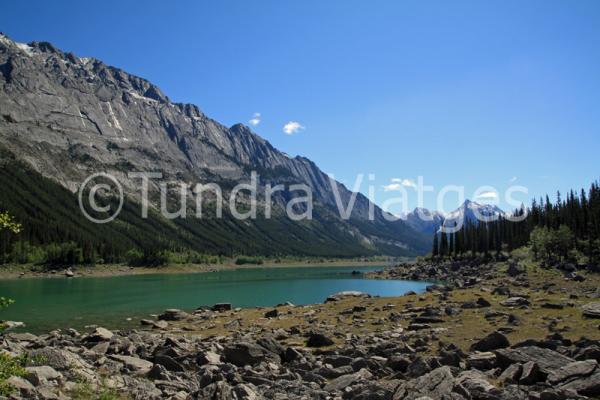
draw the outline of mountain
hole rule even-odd
[[[140,179],[128,178],[128,171],[160,172],[164,178],[150,183],[151,199],[156,198],[160,182],[193,184],[210,182],[219,184],[227,194],[236,183],[249,181],[253,170],[260,175],[260,189],[269,184],[306,184],[312,189],[314,200],[314,220],[294,222],[283,216],[285,202],[298,194],[287,189],[273,196],[274,216],[269,222],[262,218],[240,221],[228,216],[217,222],[209,216],[166,221],[157,213],[150,215],[154,224],[171,228],[156,236],[161,245],[221,253],[234,252],[251,254],[364,255],[376,254],[409,255],[422,254],[428,250],[430,239],[401,221],[389,221],[385,213],[361,194],[354,194],[340,183],[332,180],[311,161],[303,157],[290,157],[240,123],[227,127],[208,117],[196,105],[173,102],[156,86],[146,80],[92,58],[83,58],[61,51],[48,42],[17,43],[0,33],[0,146],[5,161],[11,158],[10,169],[18,168],[22,175],[31,178],[10,182],[21,193],[32,192],[31,182],[44,182],[45,186],[60,185],[75,195],[83,180],[92,173],[105,172],[114,175],[121,183],[131,209],[141,201]],[[26,208],[6,192],[0,198],[0,208],[14,209],[25,225],[24,237],[42,245],[45,240],[39,232],[45,226],[29,216],[47,209],[41,206]],[[104,228],[129,233],[141,227],[132,222],[119,218]],[[335,196],[337,190],[344,206],[356,195],[355,206],[348,220],[341,219]],[[65,234],[54,239],[81,241],[83,236]],[[86,225],[85,231],[92,236],[101,228]],[[217,196],[205,200],[214,209]],[[374,220],[368,219],[370,207],[374,209]],[[260,205],[265,205],[268,199],[259,196]],[[139,245],[134,237],[130,237],[132,245]],[[70,208],[64,208],[65,215],[74,211]],[[47,192],[58,192],[57,188],[49,188]],[[54,207],[65,207],[64,201]]]
[[[425,208],[417,207],[411,212],[405,215],[402,219],[416,231],[428,234],[432,234],[437,231],[444,221],[444,213],[437,211],[431,211]]]
[[[498,206],[486,204],[481,204],[467,199],[460,207],[446,215],[443,224],[446,227],[451,228],[456,224],[457,226],[461,226],[467,223],[476,223],[477,221],[486,222],[494,220],[505,215],[504,211],[499,208]]]
[[[467,199],[462,205],[455,210],[447,214],[437,211],[432,211],[425,208],[418,207],[401,218],[416,231],[428,234],[432,234],[438,231],[442,225],[451,229],[456,222],[457,226],[461,226],[468,222],[485,221],[489,221],[501,216],[505,216],[505,212],[496,206],[485,204],[481,204]]]

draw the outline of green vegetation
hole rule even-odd
[[[4,396],[7,397],[12,394],[15,390],[12,386],[7,383],[7,381],[10,377],[15,376],[20,377],[25,375],[24,362],[23,358],[16,357],[12,357],[4,353],[0,353],[0,396]]]
[[[551,263],[568,261],[575,262],[583,262],[593,265],[598,265],[600,261],[600,185],[595,181],[588,192],[582,189],[579,195],[571,191],[564,201],[558,192],[556,202],[552,203],[548,196],[538,202],[534,200],[529,210],[522,207],[513,213],[513,217],[521,217],[519,221],[512,221],[508,218],[503,218],[490,222],[468,223],[457,232],[434,236],[432,257],[471,257],[483,255],[486,259],[494,255],[498,257],[505,251],[509,252],[524,246],[529,246],[536,259]]]
[[[15,222],[11,215],[6,212],[0,212],[0,231],[4,230],[5,229],[15,234],[19,233],[21,229],[21,225],[19,223]]]
[[[87,220],[79,209],[77,195],[50,179],[44,177],[16,159],[13,154],[0,148],[0,210],[9,210],[14,219],[2,217],[3,226],[19,221],[19,235],[9,230],[0,231],[0,264],[35,264],[55,268],[79,264],[83,265],[127,263],[136,265],[149,260],[151,265],[162,265],[166,258],[171,263],[192,263],[242,255],[274,258],[303,256],[329,258],[352,258],[388,254],[394,256],[415,256],[414,252],[382,242],[366,248],[359,238],[348,231],[348,227],[331,221],[332,217],[329,210],[315,204],[312,221],[295,222],[282,215],[267,219],[259,215],[256,220],[238,221],[224,210],[223,218],[216,218],[214,209],[207,207],[201,218],[189,217],[185,219],[166,220],[151,208],[147,219],[141,217],[141,206],[130,198],[125,199],[122,212],[116,220],[106,224],[96,224]],[[391,222],[374,224],[360,221],[350,221],[366,235],[373,234],[390,241],[416,242],[423,251],[429,246],[428,238],[412,238],[403,225]],[[108,197],[99,202],[116,207],[119,199]],[[107,216],[99,212],[95,217],[102,218]]]
[[[247,264],[262,265],[264,261],[263,260],[262,258],[258,257],[253,257],[241,256],[236,258],[235,263],[237,265],[243,265]]]
[[[73,400],[125,400],[129,398],[119,393],[114,389],[107,388],[103,385],[95,388],[87,382],[79,382],[75,387],[69,394]]]

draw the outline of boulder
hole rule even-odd
[[[516,277],[525,273],[525,269],[521,266],[520,265],[515,263],[511,263],[508,268],[507,270],[507,274],[512,277]]]
[[[551,371],[548,377],[548,383],[552,385],[556,385],[563,382],[576,378],[585,377],[591,375],[595,371],[598,366],[598,362],[595,360],[588,360],[584,361],[579,361],[568,364],[564,366],[557,370]]]
[[[36,392],[35,388],[31,382],[23,378],[15,376],[12,376],[6,380],[6,384],[15,389],[19,394],[25,398],[35,398],[35,392]]]
[[[232,304],[230,303],[217,303],[212,306],[212,311],[218,312],[231,311],[232,309]]]
[[[522,370],[521,375],[518,382],[522,385],[532,385],[546,380],[546,373],[542,372],[539,366],[536,362],[530,361],[522,365]]]
[[[160,315],[158,317],[159,320],[168,321],[178,321],[186,319],[189,317],[189,314],[179,309],[167,309]]]
[[[509,307],[528,307],[530,304],[529,300],[526,299],[522,297],[511,297],[506,300],[500,303],[502,306]]]
[[[139,322],[143,325],[152,327],[154,329],[166,329],[168,326],[168,322],[165,320],[160,320],[156,321],[148,319],[143,319]]]
[[[221,359],[220,355],[214,352],[210,351],[204,351],[206,352],[201,352],[197,354],[196,359],[197,364],[201,366],[209,364],[210,365],[216,365],[221,364]]]
[[[488,352],[494,350],[510,347],[510,343],[506,336],[501,333],[496,331],[490,334],[484,338],[473,344],[470,349],[472,351]]]
[[[428,397],[434,399],[440,399],[451,394],[455,385],[454,382],[454,377],[449,366],[444,366],[413,380],[400,384],[393,395],[393,400],[416,400],[424,397]]]
[[[307,342],[307,346],[310,347],[323,347],[330,346],[334,344],[334,341],[324,334],[323,333],[315,332],[311,332],[308,337]]]
[[[36,386],[44,385],[50,382],[59,382],[63,380],[63,375],[50,366],[37,366],[33,367],[25,367],[26,372],[25,377],[29,382]]]
[[[586,304],[582,307],[583,315],[588,318],[600,318],[600,302],[594,302]]]
[[[565,390],[571,390],[576,392],[580,395],[592,397],[596,397],[600,396],[600,372],[597,368],[596,370],[592,375],[585,377],[578,378],[560,386],[560,389]]]
[[[489,301],[482,297],[479,297],[476,302],[477,306],[483,308],[490,307],[491,305],[491,303]]]
[[[87,336],[86,341],[89,342],[94,342],[109,341],[115,335],[111,331],[102,327],[97,327],[92,333]]]
[[[478,371],[473,370],[463,372],[456,378],[455,384],[463,387],[470,395],[474,399],[492,399],[499,398],[501,394],[501,390],[489,383],[485,375]]]
[[[324,390],[328,392],[336,391],[340,391],[351,385],[359,383],[359,382],[371,379],[373,375],[366,369],[362,369],[357,372],[352,374],[343,375],[336,378],[331,381],[325,385]]]
[[[509,349],[499,349],[495,351],[500,366],[506,368],[511,365],[517,363],[524,364],[530,361],[537,363],[541,371],[547,374],[564,366],[573,362],[574,360],[550,349],[542,348],[535,346],[526,346],[524,347]]]
[[[267,360],[280,361],[279,356],[269,351],[263,347],[255,343],[245,342],[241,342],[225,347],[224,352],[225,359],[229,362],[237,366],[242,367],[246,365],[254,365]]]
[[[467,368],[477,369],[481,371],[486,371],[492,369],[496,367],[497,359],[496,355],[491,352],[475,352],[477,353],[470,354],[466,361]]]
[[[327,297],[325,301],[326,302],[333,302],[342,300],[342,299],[355,297],[362,298],[369,298],[372,296],[367,293],[362,292],[358,291],[341,291],[343,292],[338,292]]]
[[[139,358],[130,356],[118,355],[112,355],[109,357],[124,364],[124,366],[134,374],[139,375],[144,375],[148,373],[153,367],[153,363],[149,361]]]
[[[522,374],[522,364],[512,364],[507,368],[503,371],[498,380],[504,384],[513,384],[518,382]]]

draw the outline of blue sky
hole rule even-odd
[[[528,187],[529,194],[520,197],[528,203],[531,197],[585,187],[600,176],[598,156],[600,145],[600,1],[296,1],[207,1],[147,2],[119,1],[83,2],[57,1],[4,1],[0,15],[0,30],[19,42],[48,41],[79,56],[92,56],[155,82],[172,100],[197,104],[206,114],[227,125],[250,120],[260,112],[260,123],[252,128],[280,149],[292,155],[304,155],[351,187],[357,173],[375,174],[376,202],[380,204],[398,192],[382,189],[396,178],[399,185],[423,175],[425,183],[439,189],[448,184],[464,185],[468,198],[479,185],[492,185],[502,193],[512,183]],[[290,136],[282,129],[290,121],[303,126]],[[424,206],[436,208],[436,195],[426,194]],[[443,205],[447,210],[456,206],[456,196],[449,195]],[[414,190],[408,186],[410,208],[416,205]],[[367,194],[366,181],[361,190]]]

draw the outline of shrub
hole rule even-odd
[[[4,353],[0,353],[0,396],[8,397],[16,390],[6,382],[12,376],[25,376],[24,362],[23,358],[17,357],[12,357]]]
[[[238,258],[237,256],[235,263],[236,265],[253,264],[259,265],[263,264],[263,259],[259,257],[243,256],[239,256]]]

